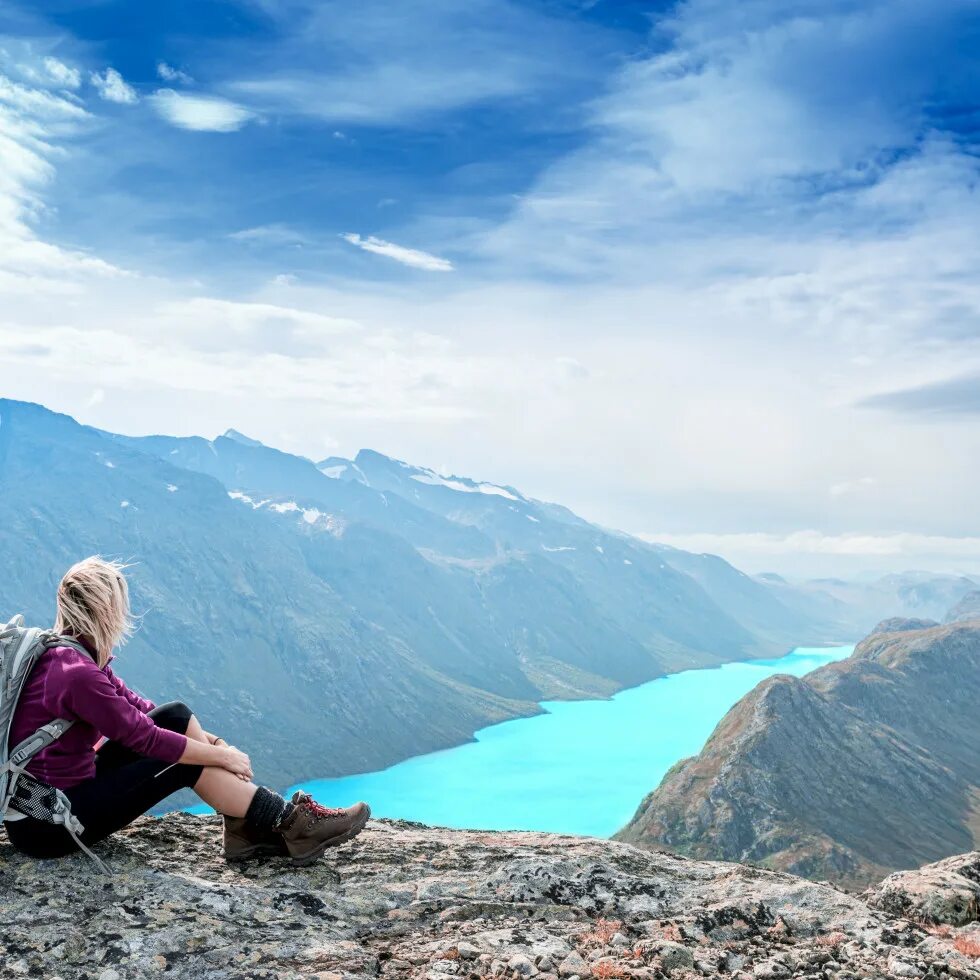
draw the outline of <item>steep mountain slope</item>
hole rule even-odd
[[[223,436],[213,442],[151,437],[122,442],[221,478],[237,500],[263,516],[291,525],[303,538],[305,551],[321,576],[365,615],[389,629],[427,658],[444,653],[440,666],[468,677],[489,659],[510,658],[510,670],[519,670],[524,661],[536,684],[525,684],[520,696],[535,698],[602,694],[658,676],[670,668],[678,644],[660,636],[637,636],[613,621],[592,595],[559,565],[522,552],[506,552],[474,526],[457,523],[416,506],[392,492],[323,477],[308,460]],[[680,649],[693,662],[725,659],[729,646],[718,652]],[[743,639],[751,656],[751,636]],[[324,521],[333,535],[322,535]],[[687,629],[676,613],[679,630]]]
[[[514,488],[459,476],[447,476],[363,449],[352,462],[333,457],[318,464],[321,472],[343,482],[350,481],[397,494],[454,523],[479,529],[501,553],[533,555],[567,571],[602,609],[624,629],[651,647],[673,669],[737,658],[779,654],[796,645],[846,637],[832,623],[789,609],[768,589],[714,556],[696,556],[653,545],[588,523],[561,506],[530,499]],[[692,574],[692,570],[711,564],[711,575]]]
[[[217,439],[126,438],[91,429],[35,405],[0,400],[0,540],[5,557],[0,608],[50,622],[56,579],[72,561],[94,552],[133,558],[134,602],[145,621],[122,663],[124,676],[156,700],[179,696],[192,703],[213,728],[253,746],[260,773],[274,771],[276,782],[379,768],[410,755],[464,741],[485,724],[538,710],[534,703],[543,698],[601,696],[676,668],[774,652],[773,640],[753,634],[720,609],[692,578],[666,564],[650,546],[595,528],[556,505],[540,505],[512,493],[459,492],[455,495],[505,504],[481,522],[438,511],[386,489],[328,477],[307,460],[270,449],[233,431]],[[522,523],[540,537],[507,539],[503,531],[519,503]],[[253,728],[260,719],[269,736],[256,741]]]
[[[598,694],[612,689],[607,681],[635,684],[665,671],[750,657],[778,655],[797,644],[840,638],[831,625],[787,611],[764,587],[731,568],[731,574],[759,594],[752,628],[745,628],[729,596],[724,609],[700,583],[665,560],[660,550],[644,542],[591,525],[560,506],[531,501],[515,489],[458,477],[445,477],[364,449],[353,462],[334,457],[318,464],[227,435],[211,442],[163,437],[127,439],[125,443],[216,477],[252,504],[272,508],[325,508],[340,525],[361,524],[400,536],[430,562],[467,571],[494,599],[493,616],[509,637],[520,637],[529,629],[538,636],[521,647],[535,662],[531,669],[550,697],[577,689]],[[597,676],[600,680],[575,679],[563,669],[558,635],[582,637],[581,647],[600,622],[610,641],[601,646],[588,643],[592,656],[570,653],[575,666]],[[400,579],[406,601],[411,599],[411,579]],[[377,553],[376,572],[384,574],[383,553]],[[762,607],[773,616],[766,625]]]
[[[0,549],[4,556],[0,606],[10,614],[19,610],[38,623],[51,622],[57,578],[75,559],[96,552],[132,558],[134,606],[145,613],[140,631],[120,658],[123,676],[156,700],[178,697],[191,703],[213,729],[248,745],[260,776],[280,784],[302,777],[376,769],[415,753],[466,741],[476,727],[534,710],[534,690],[522,677],[509,688],[510,698],[491,693],[494,668],[487,668],[478,688],[443,673],[414,649],[353,608],[312,569],[291,521],[273,520],[234,500],[217,480],[166,463],[36,406],[0,400]]]
[[[852,884],[869,881],[887,870],[910,867],[971,848],[980,838],[980,620],[941,626],[912,623],[910,629],[874,633],[861,643],[851,657],[799,679],[778,675],[761,684],[728,712],[698,756],[678,763],[641,805],[630,824],[618,835],[624,840],[667,847],[691,856],[741,860]]]
[[[980,589],[966,593],[948,612],[946,618],[946,622],[955,622],[976,619],[980,620]]]

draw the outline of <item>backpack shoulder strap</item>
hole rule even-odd
[[[43,639],[43,649],[46,650],[58,647],[64,647],[71,648],[91,659],[95,660],[94,656],[81,642],[74,638],[47,632]]]

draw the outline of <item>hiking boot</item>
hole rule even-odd
[[[265,855],[286,855],[288,852],[285,840],[279,831],[271,830],[265,832],[259,831],[247,825],[245,819],[223,815],[224,825],[223,832],[224,854],[226,861],[232,862]]]
[[[319,858],[327,848],[341,844],[354,838],[362,831],[370,816],[370,807],[365,803],[359,802],[348,808],[332,808],[321,806],[308,794],[298,791],[292,797],[293,808],[279,828],[295,866],[309,865]]]

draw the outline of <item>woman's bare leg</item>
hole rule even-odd
[[[225,769],[210,766],[204,768],[201,775],[193,787],[195,793],[218,812],[233,817],[244,817],[248,809],[257,788],[254,783],[244,780]],[[204,731],[196,717],[191,716],[185,734],[189,738],[199,741],[207,741]]]
[[[205,767],[193,788],[198,796],[220,813],[232,817],[245,817],[257,788],[254,783],[243,780],[227,770],[217,767]]]

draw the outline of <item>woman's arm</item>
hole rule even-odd
[[[107,664],[102,670],[110,680],[118,693],[123,697],[132,705],[144,714],[148,713],[156,706],[153,702],[141,697],[126,686],[124,682],[116,675]]]
[[[101,735],[130,749],[140,755],[172,763],[179,761],[188,741],[185,735],[156,726],[153,720],[122,694],[113,680],[88,657],[66,649],[59,657],[49,684],[49,697],[45,705],[59,717],[78,718],[90,724]]]
[[[192,739],[188,739],[183,753],[178,761],[185,764],[210,766],[223,768],[237,775],[244,780],[251,780],[253,773],[249,757],[235,747],[226,745],[217,745]]]

